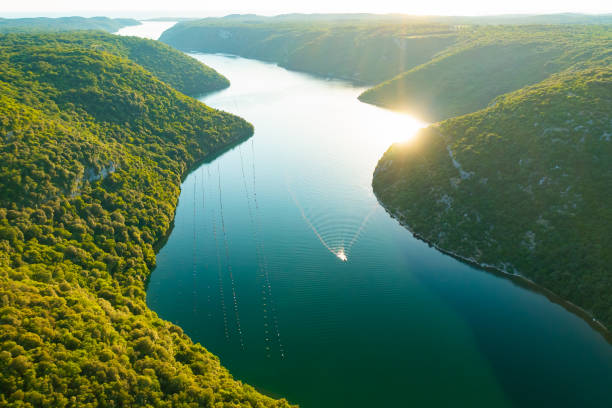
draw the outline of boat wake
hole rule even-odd
[[[291,188],[291,183],[286,178],[286,186],[288,192],[299,211],[303,219],[324,247],[332,254],[342,262],[348,262],[352,248],[358,241],[377,206],[373,206],[365,215],[358,211],[352,213],[345,208],[341,215],[309,213],[304,207]]]

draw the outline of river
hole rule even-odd
[[[386,149],[394,142],[408,142],[423,124],[410,117],[361,103],[356,99],[362,89],[341,81],[327,80],[286,70],[273,64],[229,56],[195,54],[191,55],[230,78],[230,88],[201,98],[207,105],[240,115],[255,125],[254,137],[193,171],[183,183],[173,231],[159,254],[147,291],[147,304],[163,318],[180,325],[188,335],[219,357],[233,375],[272,396],[282,396],[303,407],[448,406],[495,407],[612,407],[612,348],[603,336],[579,317],[541,295],[503,278],[458,262],[413,237],[384,211],[371,191],[372,170]],[[125,28],[121,33],[156,38],[167,25],[145,25]]]

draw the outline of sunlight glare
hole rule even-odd
[[[384,152],[393,144],[398,143],[405,143],[411,141],[421,129],[426,127],[430,124],[422,121],[415,117],[403,112],[389,111],[379,107],[365,105],[364,116],[367,118],[365,123],[371,123],[369,143],[375,151]],[[381,121],[381,114],[385,118]]]

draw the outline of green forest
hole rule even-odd
[[[146,69],[158,78],[183,93],[189,95],[197,95],[222,89],[229,86],[229,80],[211,68],[169,46],[153,40],[140,39],[135,37],[122,37],[101,32],[85,31],[78,31],[48,35],[26,34],[7,34],[5,38],[16,47],[29,47],[46,45],[51,53],[54,48],[68,43],[86,49],[105,52],[130,60]],[[28,54],[24,53],[22,59],[26,59]]]
[[[210,89],[221,83],[211,70],[165,46],[147,41],[95,33],[0,35],[0,280],[0,407],[116,407],[139,406],[180,407],[240,407],[289,406],[285,400],[272,400],[233,378],[212,354],[184,334],[180,328],[159,318],[145,304],[145,285],[155,262],[155,247],[169,231],[178,199],[181,179],[191,167],[211,154],[252,136],[253,126],[240,118],[208,107],[178,91],[191,92],[195,83],[207,83]],[[172,75],[176,69],[189,73],[189,81]]]

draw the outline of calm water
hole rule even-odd
[[[321,80],[257,61],[216,55],[193,55],[231,79],[231,88],[201,99],[211,106],[238,114],[255,125],[254,137],[190,174],[184,182],[172,234],[161,252],[148,289],[148,305],[162,317],[178,324],[193,338],[217,355],[234,376],[271,395],[282,396],[305,407],[371,406],[574,407],[612,407],[612,347],[584,321],[543,297],[496,276],[464,265],[419,241],[386,214],[373,195],[370,184],[375,163],[392,142],[409,140],[422,124],[409,117],[360,103],[356,98],[362,89],[341,82]]]
[[[118,35],[133,36],[150,39],[157,40],[164,31],[170,28],[177,23],[174,21],[144,21],[141,25],[124,27],[117,32]]]

